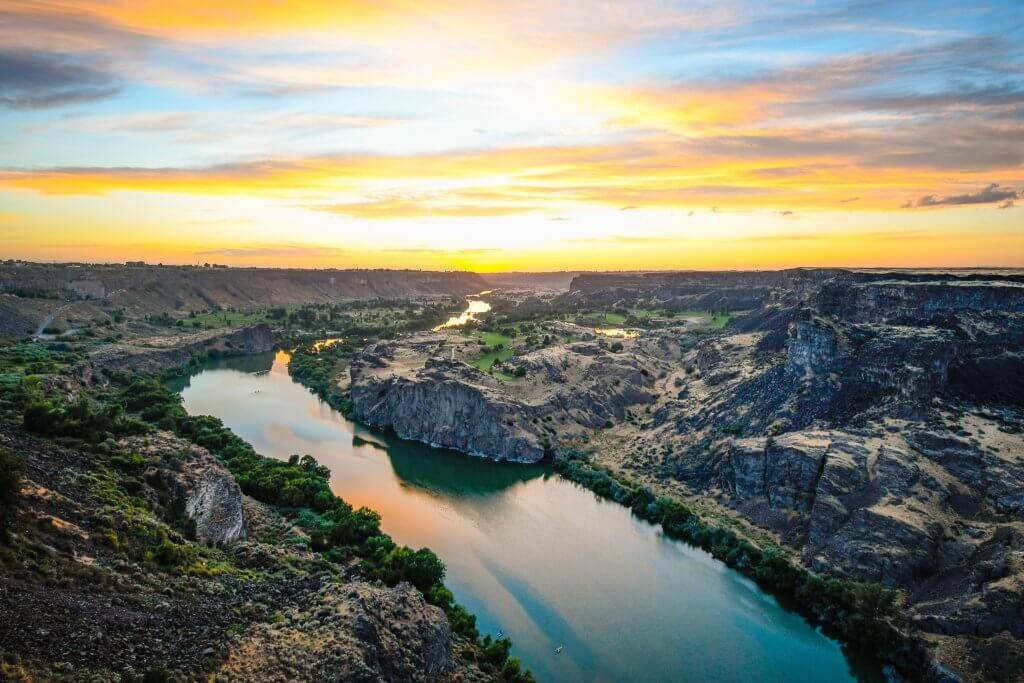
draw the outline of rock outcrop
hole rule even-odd
[[[168,433],[162,433],[143,438],[135,437],[123,439],[120,444],[123,448],[145,455],[151,464],[151,476],[158,478],[177,498],[188,517],[194,521],[197,539],[210,545],[225,545],[248,538],[248,533],[243,512],[242,495],[239,486],[228,470],[214,456],[204,449],[192,445]],[[169,459],[165,456],[170,453],[177,457]]]
[[[322,588],[309,606],[288,610],[279,624],[262,624],[230,650],[230,655],[218,672],[218,680],[233,681],[431,681],[453,670],[452,636],[446,617],[440,608],[427,604],[420,592],[404,583],[390,589],[357,582],[344,585],[331,584]]]

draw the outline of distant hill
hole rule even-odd
[[[0,265],[0,293],[9,294],[8,303],[17,298],[24,302],[23,310],[31,310],[46,302],[55,307],[70,301],[91,302],[135,314],[308,303],[319,303],[353,299],[439,295],[461,296],[487,289],[490,285],[477,274],[465,272],[439,272],[404,270],[322,270],[131,265],[48,264],[11,262]]]
[[[518,288],[564,290],[568,290],[573,279],[582,273],[580,271],[560,271],[556,272],[515,272],[487,273],[480,276],[490,285],[497,288]]]

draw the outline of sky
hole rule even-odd
[[[308,267],[381,267],[476,270],[761,269],[800,266],[1024,266],[1024,3],[1008,2],[752,2],[409,0],[222,0],[2,0],[0,15],[0,257],[53,261],[200,263]]]

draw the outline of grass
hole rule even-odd
[[[200,314],[183,320],[186,327],[198,327],[204,329],[211,329],[225,327],[235,327],[268,321],[267,311],[247,312],[218,311]]]
[[[732,319],[733,315],[727,312],[712,313],[709,320],[704,327],[709,330],[716,331],[722,329]]]
[[[511,343],[511,338],[496,332],[477,331],[472,336],[483,341],[488,346],[503,345],[507,347]]]
[[[699,328],[706,331],[717,331],[723,329],[736,314],[729,312],[691,311],[684,311],[677,314],[677,317],[684,318],[700,318]]]
[[[628,315],[622,313],[607,311],[590,314],[577,315],[575,319],[592,320],[597,319],[605,324],[618,326],[626,324],[630,317],[641,320],[647,320],[654,317],[664,315],[665,311],[662,309],[631,309]]]
[[[602,318],[607,324],[620,325],[626,323],[626,316],[618,313],[610,312],[605,312],[602,314]]]
[[[491,372],[491,368],[496,361],[505,361],[515,355],[515,350],[511,345],[511,338],[496,332],[476,331],[470,337],[484,342],[483,349],[487,349],[481,356],[470,362],[474,366],[484,372]],[[507,381],[513,381],[515,377],[499,372],[494,372],[494,376]],[[498,345],[502,348],[495,349]]]

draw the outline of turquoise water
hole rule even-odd
[[[830,681],[877,680],[877,668],[851,655],[747,579],[699,550],[664,537],[655,527],[542,467],[495,463],[392,438],[350,422],[288,376],[286,353],[218,361],[178,383],[188,413],[215,415],[264,455],[281,458],[308,453],[332,470],[331,488],[355,506],[367,505],[383,514],[382,528],[399,543],[433,549],[448,566],[447,582],[459,600],[477,615],[481,632],[510,635],[515,644],[514,651],[541,681]]]

